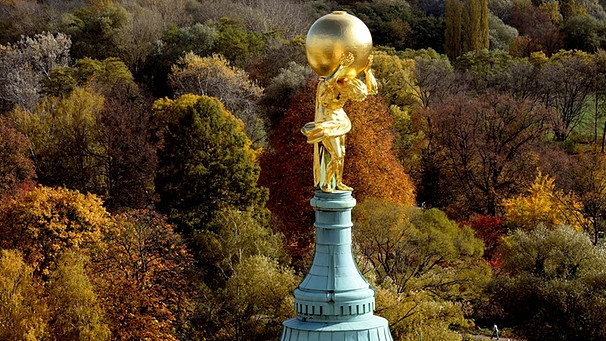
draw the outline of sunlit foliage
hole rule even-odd
[[[0,252],[0,321],[0,338],[7,340],[24,341],[44,339],[48,335],[49,329],[47,322],[49,312],[42,299],[41,287],[35,281],[33,277],[33,268],[24,262],[22,255],[19,251],[3,249]]]
[[[481,258],[483,251],[482,242],[473,236],[473,231],[468,227],[459,227],[455,222],[448,219],[444,213],[436,209],[425,210],[414,207],[407,207],[383,200],[367,200],[353,210],[355,250],[359,253],[358,261],[361,271],[377,285],[377,313],[388,318],[392,332],[396,338],[403,337],[403,340],[412,340],[420,336],[449,340],[457,340],[459,336],[448,329],[452,325],[466,326],[470,325],[467,315],[469,307],[460,302],[462,298],[469,303],[480,298],[482,283],[489,279],[490,275],[488,268]],[[419,328],[420,324],[429,328]]]
[[[188,52],[184,57],[180,58],[172,68],[169,78],[169,82],[176,96],[187,94],[204,95],[218,98],[228,111],[244,122],[246,132],[249,138],[255,143],[263,145],[266,137],[264,122],[257,104],[262,93],[263,89],[253,82],[245,71],[239,68],[232,67],[226,59],[220,55],[214,55],[210,57],[201,57]]]
[[[571,226],[578,230],[582,230],[582,227],[586,225],[585,219],[580,213],[582,205],[578,198],[573,194],[564,192],[555,188],[554,179],[539,172],[531,185],[526,192],[514,197],[503,200],[504,217],[507,222],[513,226],[527,230],[532,229],[542,224],[550,228],[554,228],[561,224],[566,224]]]
[[[38,186],[32,190],[21,193],[13,199],[0,203],[0,247],[7,249],[17,249],[21,251],[27,264],[33,267],[36,275],[47,275],[57,266],[57,262],[62,253],[70,249],[81,250],[100,245],[103,235],[107,230],[111,223],[109,215],[101,205],[99,198],[91,194],[85,195],[73,190]]]
[[[604,275],[605,257],[603,247],[594,247],[585,233],[576,231],[568,226],[561,225],[552,230],[543,226],[527,232],[519,230],[509,237],[504,249],[503,270],[492,282],[488,288],[494,304],[492,312],[504,311],[503,315],[493,317],[513,326],[528,341],[541,340],[548,334],[552,340],[602,340],[606,335],[606,330],[601,322],[605,317],[605,294],[603,289],[606,279]]]

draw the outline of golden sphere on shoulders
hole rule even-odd
[[[312,25],[308,32],[306,40],[306,54],[308,62],[312,69],[320,76],[325,77],[331,75],[336,70],[339,65],[341,56],[351,52],[354,56],[354,63],[347,68],[345,77],[353,78],[363,71],[366,65],[372,50],[372,38],[368,27],[358,18],[343,11],[335,11],[320,18]]]

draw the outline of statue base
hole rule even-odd
[[[375,305],[374,290],[358,270],[352,251],[351,240],[351,209],[357,204],[350,191],[336,191],[332,193],[316,191],[311,203],[315,210],[316,244],[313,262],[308,273],[294,292],[296,317],[285,322],[280,341],[302,341],[306,340],[327,341],[341,340],[374,341],[392,341],[387,320],[373,315]]]

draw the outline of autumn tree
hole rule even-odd
[[[95,59],[104,59],[110,57],[119,57],[124,51],[126,37],[123,28],[127,25],[129,18],[129,14],[124,7],[116,3],[110,2],[101,2],[96,5],[92,3],[88,6],[79,8],[70,13],[65,14],[51,27],[54,31],[63,33],[71,37],[73,44],[72,55],[77,59],[88,57]]]
[[[33,183],[36,177],[34,165],[30,157],[30,145],[28,139],[14,128],[10,120],[0,115],[0,197],[7,195],[15,195],[18,189],[24,184],[29,183]]]
[[[117,58],[112,57],[101,60],[87,58],[78,59],[73,65],[54,68],[49,74],[48,78],[42,80],[42,91],[45,95],[59,97],[67,96],[77,87],[93,86],[102,94],[109,97],[114,95],[121,94],[128,96],[135,97],[139,94],[138,87],[134,81],[134,77],[126,65]]]
[[[173,67],[169,77],[169,81],[175,95],[180,96],[186,94],[204,95],[218,98],[233,115],[243,121],[247,135],[254,143],[262,145],[265,138],[264,120],[260,114],[261,112],[257,104],[261,96],[263,89],[254,83],[244,70],[231,66],[225,58],[219,55],[214,55],[210,57],[201,57],[188,52],[184,57],[180,58]]]
[[[582,15],[587,15],[587,9],[582,5],[587,2],[580,0],[562,0],[560,6],[560,13],[562,16],[563,20],[567,20],[575,16]]]
[[[37,106],[31,113],[23,107],[16,107],[10,114],[11,118],[16,122],[17,126],[30,140],[40,182],[45,185],[53,186],[62,185],[85,192],[92,192],[103,195],[105,190],[101,170],[101,161],[98,156],[104,153],[100,140],[99,134],[102,129],[97,119],[103,109],[104,97],[88,88],[76,87],[67,97],[48,97]]]
[[[214,26],[217,30],[219,37],[217,41],[216,52],[222,55],[234,65],[238,67],[244,67],[252,58],[260,56],[263,53],[265,44],[264,38],[261,32],[252,30],[247,27],[247,23],[239,16],[235,17],[223,17],[218,20]]]
[[[131,73],[124,63],[115,58],[109,58],[101,61],[88,58],[77,60],[72,66],[54,68],[43,82],[42,92],[48,96],[31,112],[17,106],[10,114],[21,131],[28,136],[32,144],[32,151],[41,183],[48,185],[62,185],[85,192],[91,192],[104,197],[108,208],[128,207],[139,208],[149,204],[153,185],[153,174],[156,158],[152,145],[150,128],[151,104],[139,90]]]
[[[416,182],[416,187],[423,193],[422,187],[429,184],[430,179],[420,180],[425,172],[424,165],[432,153],[432,137],[428,125],[427,117],[419,114],[418,107],[427,108],[436,104],[444,97],[448,96],[455,91],[463,91],[464,86],[455,83],[456,76],[452,67],[444,55],[440,55],[430,49],[426,50],[409,51],[395,55],[388,53],[375,53],[373,61],[373,69],[379,81],[381,96],[394,118],[393,126],[395,138],[393,149],[404,168]]]
[[[168,76],[171,71],[172,66],[187,53],[191,52],[198,56],[205,57],[212,54],[219,38],[216,28],[197,23],[191,26],[179,27],[173,24],[168,25],[162,36],[157,40],[153,42],[153,50],[143,70],[143,75],[155,94],[167,95],[171,92],[168,86]]]
[[[580,50],[592,53],[603,47],[606,42],[603,38],[604,25],[593,17],[585,15],[578,15],[568,19],[562,26],[561,30],[563,33],[566,49],[575,50]]]
[[[295,1],[289,0],[284,1],[274,0],[250,3],[244,3],[218,0],[215,0],[194,6],[190,5],[190,12],[196,22],[204,22],[219,21],[223,18],[241,18],[249,30],[262,33],[273,32],[284,38],[289,39],[298,34],[305,34],[310,25],[313,23],[313,13],[309,6]],[[284,13],[289,13],[289,15],[284,15]]]
[[[177,225],[177,229],[189,236],[196,230],[204,229],[220,211],[230,207],[244,210],[251,207],[261,212],[267,197],[267,190],[256,185],[260,170],[256,160],[256,153],[251,147],[251,142],[246,136],[242,122],[229,113],[218,100],[206,96],[184,95],[174,100],[166,99],[157,100],[154,104],[155,122],[162,139],[158,154],[159,163],[155,184],[160,200],[158,204],[159,209],[167,214]]]
[[[108,58],[101,61],[87,58],[76,61],[72,67],[56,68],[44,83],[44,92],[57,97],[75,99],[73,92],[81,93],[80,87],[84,87],[103,97],[103,105],[90,115],[90,123],[98,131],[88,142],[88,148],[95,149],[94,153],[89,151],[90,162],[94,165],[89,174],[98,180],[88,190],[103,196],[108,207],[114,209],[122,207],[140,208],[150,203],[149,193],[153,192],[153,173],[156,162],[155,152],[152,145],[150,125],[151,117],[151,102],[139,89],[133,76],[124,63],[116,58]],[[64,184],[72,186],[72,182]]]
[[[413,73],[416,67],[416,63],[415,59],[402,57],[394,54],[389,54],[381,51],[373,54],[373,73],[377,79],[381,95],[387,106],[395,105],[401,108],[410,110],[419,102],[419,90]]]
[[[506,51],[500,50],[490,50],[484,49],[479,51],[469,52],[459,57],[454,65],[461,83],[466,87],[467,93],[474,93],[481,94],[485,92],[490,92],[492,88],[497,88],[503,83],[509,81],[509,69],[518,62]]]
[[[422,138],[423,133],[414,127],[413,116],[417,105],[422,104],[428,89],[421,89],[414,73],[417,68],[417,59],[408,58],[405,56],[382,52],[378,52],[373,55],[373,72],[377,79],[382,99],[394,119],[393,123],[395,139],[393,148],[407,170],[415,169],[411,165],[417,163],[417,154],[407,153],[415,147]]]
[[[514,327],[514,331],[530,341],[545,339],[545,335],[550,335],[552,340],[599,340],[605,337],[606,331],[600,322],[605,318],[604,291],[600,289],[604,286],[605,279],[603,274],[604,260],[604,250],[593,246],[586,234],[563,225],[554,229],[542,227],[526,232],[520,230],[508,237],[505,246],[502,270],[487,287],[493,304],[490,308],[491,312],[503,311],[503,316],[492,316]]]
[[[119,57],[139,79],[148,76],[142,73],[148,64],[149,60],[156,51],[157,46],[156,44],[166,30],[168,25],[174,25],[183,26],[191,23],[191,15],[188,10],[188,3],[184,0],[162,0],[158,1],[153,1],[119,2],[129,13],[126,23],[120,27],[120,33],[124,36],[120,43],[124,46]]]
[[[345,10],[361,19],[369,28],[377,45],[394,47],[399,50],[410,48],[418,49],[429,48],[442,52],[444,47],[444,36],[445,26],[442,12],[438,15],[427,14],[416,6],[412,6],[405,2],[392,2],[388,4],[381,2],[357,2],[353,1],[346,4],[330,6],[330,10]]]
[[[15,42],[25,36],[31,36],[42,31],[48,23],[49,17],[53,17],[53,13],[45,6],[35,1],[29,0],[16,0],[14,1],[4,1],[0,2],[0,27],[2,27],[0,34],[0,41],[5,42]]]
[[[270,140],[271,149],[262,155],[260,183],[269,188],[271,193],[268,205],[272,215],[274,229],[284,234],[289,252],[297,258],[308,252],[313,240],[313,212],[309,204],[309,198],[313,195],[312,162],[312,151],[300,132],[301,127],[313,119],[315,89],[313,83],[309,83],[304,91],[294,98],[282,121],[276,125],[275,130]],[[414,200],[414,189],[409,178],[391,150],[394,136],[388,131],[392,123],[391,117],[380,98],[372,96],[360,103],[348,104],[343,108],[352,121],[352,130],[347,137],[348,141],[344,177],[354,188],[354,194],[359,202],[371,197],[387,198],[405,204],[412,204]]]
[[[33,276],[33,268],[25,262],[20,251],[3,248],[0,252],[0,321],[0,335],[1,339],[20,341],[45,339],[49,334],[48,319],[48,310],[42,296],[42,288],[35,280]]]
[[[313,155],[300,132],[301,127],[312,118],[314,110],[314,95],[315,88],[310,81],[290,102],[288,109],[281,120],[275,123],[274,131],[269,140],[270,149],[265,150],[260,159],[261,172],[259,182],[263,186],[269,188],[270,194],[267,204],[268,208],[271,212],[271,223],[273,230],[284,234],[287,251],[293,258],[295,263],[299,262],[309,254],[313,239],[312,229],[313,223],[313,210],[309,204],[309,200],[313,192],[312,169]]]
[[[281,235],[272,231],[265,221],[259,219],[253,210],[238,210],[230,208],[217,213],[215,219],[208,225],[206,229],[197,231],[194,236],[195,248],[197,252],[196,256],[200,259],[198,266],[202,271],[202,277],[207,286],[214,288],[224,287],[226,283],[236,272],[236,268],[250,257],[257,256],[267,257],[280,262],[281,265],[286,265],[288,258],[283,249]]]
[[[146,338],[168,340],[177,340],[177,334],[185,333],[187,321],[192,310],[193,289],[187,274],[192,265],[192,258],[181,236],[175,232],[164,216],[152,211],[142,210],[136,210],[114,215],[112,226],[105,235],[106,247],[94,254],[90,266],[91,272],[97,274],[92,280],[98,289],[97,294],[113,336],[124,339],[139,339]]]
[[[314,78],[315,74],[308,66],[294,62],[290,62],[285,68],[281,69],[279,73],[273,77],[265,88],[260,103],[265,110],[269,123],[271,129],[283,119],[291,100],[302,91],[306,88],[306,84]]]
[[[235,269],[233,276],[229,279],[221,296],[225,299],[223,309],[226,314],[223,328],[218,332],[212,340],[242,340],[263,339],[267,340],[279,338],[282,327],[282,322],[294,316],[294,303],[292,292],[300,280],[291,269],[266,256],[253,256],[243,260]]]
[[[504,218],[508,223],[515,227],[527,230],[532,229],[542,224],[549,228],[554,228],[561,224],[566,224],[573,227],[577,230],[581,230],[586,225],[583,217],[581,213],[581,203],[577,197],[571,193],[565,193],[561,190],[555,189],[554,178],[539,172],[534,181],[528,189],[526,193],[521,193],[514,197],[503,200]]]
[[[69,36],[61,33],[54,35],[50,33],[44,33],[29,37],[24,37],[16,43],[4,46],[0,45],[0,99],[32,111],[43,97],[41,93],[41,81],[48,77],[51,71],[56,67],[67,66],[70,60],[70,50],[72,43]]]
[[[581,211],[585,219],[576,219],[583,224],[582,228],[591,236],[592,242],[596,245],[599,243],[600,237],[605,231],[604,220],[606,217],[606,184],[605,161],[603,153],[586,153],[575,156],[575,162],[571,170],[572,188],[577,195],[580,203],[582,204]],[[569,214],[577,213],[573,211]]]
[[[474,230],[476,237],[484,242],[484,259],[494,266],[499,264],[500,260],[498,257],[498,249],[502,243],[503,237],[505,237],[507,231],[504,220],[499,217],[487,215],[475,214],[466,221],[461,223],[468,226]]]
[[[494,215],[502,199],[518,191],[520,184],[532,181],[527,177],[533,173],[538,164],[537,146],[548,130],[549,132],[552,112],[539,104],[524,100],[517,100],[509,96],[484,95],[476,99],[458,95],[444,101],[441,106],[429,110],[436,142],[446,162],[444,170],[448,180],[444,185],[449,186],[465,198],[464,202],[459,202],[456,207],[459,215],[472,211]]]
[[[203,283],[200,295],[205,298],[198,301],[196,323],[204,325],[207,337],[212,340],[228,340],[273,339],[278,337],[281,329],[281,322],[294,315],[292,296],[292,290],[300,280],[288,266],[289,260],[284,251],[280,234],[275,234],[266,223],[259,221],[251,211],[238,211],[232,209],[222,212],[207,230],[199,232],[196,236],[196,247],[199,251],[199,267],[203,269]]]
[[[583,119],[583,109],[590,94],[592,89],[594,74],[592,71],[592,56],[580,51],[560,51],[552,56],[544,67],[541,76],[541,81],[544,85],[545,96],[543,98],[545,105],[552,106],[557,109],[562,126],[554,126],[554,128],[560,128],[554,131],[556,139],[563,141],[568,138],[581,123]]]
[[[403,337],[407,334],[415,333],[415,328],[421,320],[434,328],[433,333],[440,333],[441,337],[426,331],[438,339],[451,339],[455,336],[449,333],[448,328],[449,323],[467,324],[462,301],[470,303],[479,298],[481,283],[489,279],[489,270],[481,259],[483,248],[482,242],[473,236],[473,231],[468,227],[460,227],[453,221],[448,219],[445,213],[435,209],[426,210],[414,207],[409,207],[384,200],[369,199],[360,204],[352,211],[354,224],[354,246],[358,253],[358,262],[360,269],[367,278],[371,278],[377,289],[377,299],[378,313],[392,321],[390,328],[396,337]],[[435,315],[434,304],[443,306],[444,314]]]
[[[544,85],[541,81],[542,68],[548,59],[544,53],[540,52],[532,53],[530,58],[526,59],[515,59],[509,62],[505,65],[503,70],[495,72],[490,81],[492,89],[496,90],[500,92],[509,94],[515,98],[521,100],[529,100],[534,102],[538,102],[542,101],[544,93]]]
[[[530,53],[534,52],[543,51],[547,56],[555,53],[563,47],[563,39],[562,34],[559,29],[550,18],[549,14],[529,2],[517,2],[513,7],[509,13],[507,23],[518,30],[519,36],[509,49],[511,53],[519,57],[528,57]],[[520,45],[526,45],[523,49]]]
[[[458,295],[457,290],[450,292],[449,285],[459,286],[459,280],[444,277],[436,278],[432,281],[421,281],[415,284],[415,280],[430,275],[432,271],[444,271],[446,267],[455,266],[461,258],[470,260],[482,257],[483,249],[482,241],[474,237],[473,232],[469,227],[460,227],[453,221],[448,219],[444,212],[434,209],[425,210],[413,207],[408,207],[385,200],[370,199],[360,204],[353,210],[354,232],[354,243],[364,260],[360,266],[362,272],[373,272],[378,284],[388,280],[398,287],[398,292],[406,292],[422,282],[420,289],[428,289],[435,286],[436,290],[442,293],[443,297],[448,298],[452,295]],[[433,238],[438,234],[442,238]]]
[[[63,252],[71,249],[76,250],[82,250],[101,245],[102,237],[111,223],[107,212],[103,207],[99,198],[91,194],[84,195],[76,191],[62,188],[55,189],[39,186],[29,191],[21,193],[17,196],[0,204],[0,247],[7,249],[16,249],[22,252],[25,262],[34,268],[35,274],[47,276],[56,266],[59,258]]]
[[[48,290],[50,297],[52,313],[55,317],[50,324],[53,335],[56,339],[69,340],[105,341],[110,339],[110,328],[104,320],[104,313],[94,287],[85,270],[86,260],[82,254],[69,250],[63,253],[58,260],[56,269],[51,272],[48,284]]]
[[[345,173],[344,180],[355,189],[355,193],[359,200],[367,198],[379,198],[389,200],[406,205],[411,205],[415,203],[415,190],[410,178],[398,161],[392,149],[394,138],[388,129],[393,123],[387,109],[383,106],[380,97],[370,97],[360,103],[349,103],[344,109],[349,113],[352,123],[352,133],[348,134],[348,142],[346,164],[350,171]]]
[[[153,142],[151,122],[152,116],[151,104],[149,99],[143,97],[133,100],[124,93],[118,93],[107,98],[100,119],[103,129],[101,133],[101,142],[104,147],[103,162],[103,173],[107,190],[105,205],[112,210],[127,208],[137,209],[146,207],[153,201],[154,183],[154,174],[157,163],[157,157]]]
[[[488,19],[489,31],[489,45],[490,49],[499,49],[503,50],[508,51],[511,44],[518,36],[518,31],[513,27],[506,24],[498,17],[490,13]]]

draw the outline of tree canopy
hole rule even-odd
[[[267,197],[267,190],[256,185],[260,169],[256,161],[256,151],[251,148],[251,142],[245,134],[242,122],[229,113],[217,99],[205,96],[184,95],[174,100],[161,99],[154,102],[155,124],[161,137],[161,146],[158,151],[159,162],[156,180],[156,190],[160,197],[158,207],[176,223],[179,230],[190,234],[196,230],[204,230],[221,210],[229,208],[262,210]]]

